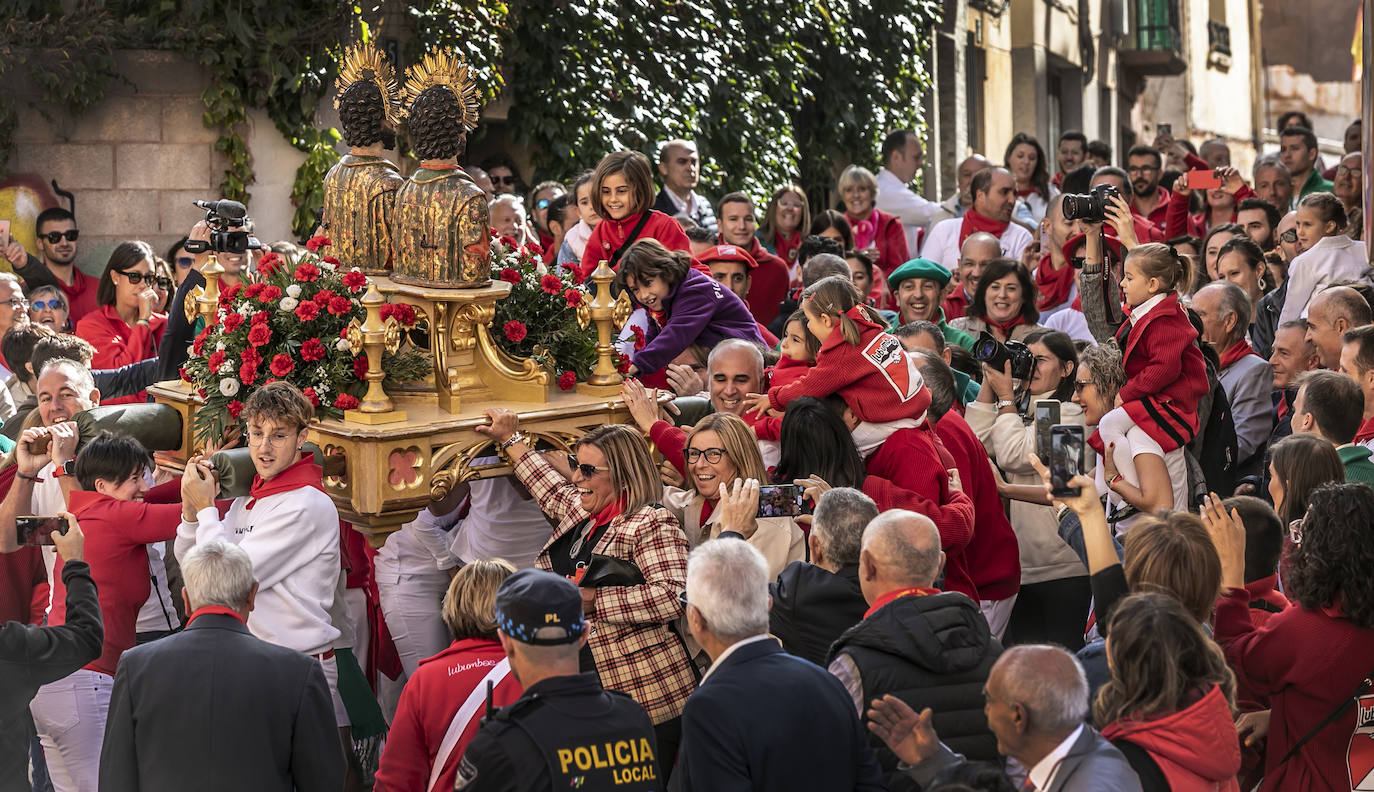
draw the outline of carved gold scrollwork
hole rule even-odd
[[[494,315],[494,305],[483,305],[476,303],[466,303],[453,312],[451,323],[452,349],[459,351],[473,349],[477,345],[476,328],[483,327],[490,323]]]
[[[446,446],[435,453],[432,460],[430,497],[434,500],[441,500],[449,495],[454,485],[490,476],[484,475],[496,471],[508,471],[512,468],[504,461],[479,465],[472,464],[478,456],[490,456],[495,453],[493,443],[487,439],[465,446],[456,443]],[[522,431],[532,444],[542,440],[567,454],[581,433],[555,431]]]
[[[551,380],[550,372],[533,358],[516,358],[508,354],[492,341],[489,327],[483,323],[475,326],[479,348],[482,354],[495,370],[506,378],[521,382],[533,382],[540,385],[547,385]]]
[[[395,354],[399,348],[402,340],[401,325],[394,317],[389,317],[384,324],[385,331],[384,342],[384,347],[387,352],[391,354]]]
[[[626,291],[622,291],[615,302],[612,316],[612,320],[616,329],[620,328],[624,326],[633,311],[633,306]]]

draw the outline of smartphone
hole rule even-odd
[[[44,516],[22,515],[15,518],[16,532],[18,543],[24,545],[53,546],[52,535],[54,531],[61,534],[65,534],[66,528],[61,517],[52,516]]]
[[[1084,427],[1077,425],[1056,424],[1050,428],[1050,462],[1051,494],[1055,497],[1077,497],[1080,493],[1080,487],[1069,487],[1069,482],[1084,471],[1085,457]]]
[[[804,496],[802,488],[792,484],[766,485],[759,488],[759,505],[755,518],[772,517],[792,517],[808,513],[804,506]]]
[[[1220,189],[1222,185],[1221,178],[1215,170],[1203,169],[1193,170],[1188,172],[1188,189],[1193,190]]]
[[[1159,123],[1156,128],[1158,135],[1172,136],[1172,128],[1171,123]]]
[[[0,220],[0,254],[10,245],[11,229],[11,220]]]
[[[1060,422],[1060,403],[1055,400],[1036,400],[1035,405],[1034,420],[1036,431],[1036,454],[1043,460],[1049,459],[1050,443],[1050,431],[1052,427]]]

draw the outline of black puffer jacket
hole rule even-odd
[[[769,588],[773,601],[769,614],[771,634],[777,637],[786,651],[819,665],[824,665],[832,644],[846,631],[860,622],[868,607],[858,580],[859,568],[857,564],[844,566],[836,573],[808,563],[798,561],[788,565]]]
[[[848,654],[858,667],[862,681],[864,703],[891,693],[919,712],[928,706],[934,713],[933,724],[943,743],[972,760],[1002,763],[984,713],[983,684],[1003,648],[990,632],[977,604],[962,593],[947,592],[925,596],[903,596],[890,602],[844,633],[831,649],[831,661],[838,654]],[[872,738],[885,771],[896,766],[896,757],[877,738]]]

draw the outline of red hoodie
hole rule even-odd
[[[623,245],[641,218],[641,214],[632,214],[621,220],[603,219],[592,232],[587,242],[581,262],[577,269],[579,283],[586,280],[603,259],[609,260],[614,252]],[[670,250],[682,250],[690,253],[690,243],[680,225],[671,217],[655,210],[649,210],[649,217],[635,239],[654,238]]]
[[[1172,792],[1239,792],[1236,776],[1241,764],[1239,745],[1230,708],[1220,688],[1214,685],[1209,692],[1193,704],[1175,713],[1146,721],[1118,720],[1101,729],[1102,736],[1111,742],[1128,741],[1145,750],[1155,762],[1168,781]]]

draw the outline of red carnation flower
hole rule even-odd
[[[416,314],[415,309],[412,305],[405,303],[396,303],[394,314],[398,322],[405,326],[410,327],[415,325],[416,321]]]
[[[207,398],[207,392],[205,388],[200,388],[197,392],[200,398],[204,399]]]
[[[260,275],[264,277],[268,277],[274,274],[283,263],[282,257],[278,254],[274,252],[268,252],[258,261],[257,268]]]
[[[244,385],[253,385],[258,377],[257,367],[256,364],[251,364],[245,361],[240,367],[239,372],[239,378]]]
[[[278,287],[274,285],[269,285],[263,288],[259,296],[260,301],[264,304],[269,304],[276,301],[282,297],[282,290]]]
[[[627,373],[631,363],[630,359],[628,357],[618,356],[615,366],[618,373],[622,374],[622,375]]]
[[[278,353],[272,359],[269,368],[272,374],[278,377],[284,377],[295,369],[295,362],[289,355],[282,353]]]
[[[241,413],[243,408],[243,403],[238,400],[233,400],[228,403],[227,408],[229,414],[232,418],[237,419]]]
[[[254,323],[248,334],[248,343],[253,346],[260,346],[269,342],[272,336],[270,327],[265,324],[258,324]]]
[[[339,394],[334,401],[334,406],[340,409],[349,410],[358,407],[359,403],[357,398],[348,394]]]
[[[322,236],[315,236],[308,240],[306,244],[307,249],[312,252],[316,252],[323,247],[329,246],[333,243],[329,238]]]
[[[379,310],[379,318],[382,322],[386,322],[390,318],[394,316],[395,312],[395,304],[388,303],[381,306]]]
[[[249,346],[244,349],[240,357],[241,362],[248,364],[254,367],[258,366],[262,361],[261,353],[257,347]]]
[[[342,278],[343,284],[351,291],[356,293],[362,290],[366,287],[367,280],[365,275],[361,271],[354,269],[344,274]]]
[[[251,324],[255,326],[261,325],[266,326],[269,322],[270,318],[270,314],[266,312],[258,312],[253,315],[251,319]]]
[[[517,343],[525,339],[528,331],[526,325],[518,321],[511,320],[505,323],[503,327],[504,333],[507,339],[512,342]]]
[[[192,349],[193,355],[198,356],[202,355],[205,343],[205,333],[203,332],[193,340]]]
[[[353,372],[356,378],[360,380],[365,379],[368,372],[369,366],[366,354],[357,356],[353,361]]]
[[[576,384],[576,374],[572,371],[564,371],[559,377],[557,381],[558,386],[561,390],[566,391],[573,389]]]
[[[336,315],[344,315],[352,312],[353,304],[347,297],[334,297],[329,301],[328,308],[329,313]]]
[[[643,328],[634,324],[631,328],[634,339],[633,346],[635,351],[643,350],[646,345],[646,336]]]
[[[330,256],[322,256],[321,259],[323,262],[331,265],[337,268],[341,265],[340,260],[334,257]]]
[[[219,296],[219,301],[224,304],[230,303],[238,295],[242,288],[240,284],[221,285]]]
[[[320,268],[309,262],[303,262],[296,267],[293,276],[295,280],[301,282],[310,282],[319,278],[321,274]]]
[[[330,300],[337,296],[329,289],[325,288],[317,292],[314,298],[314,302],[318,304],[322,310],[326,308]]]
[[[257,298],[265,287],[265,284],[258,282],[254,282],[247,286],[244,291],[244,296],[249,299],[253,299]]]
[[[559,294],[562,289],[562,282],[556,275],[548,274],[541,277],[540,282],[541,289],[547,293],[552,295]]]
[[[500,280],[514,284],[518,284],[521,280],[520,272],[512,268],[503,268],[500,274]]]
[[[233,332],[241,326],[245,321],[243,315],[236,311],[232,311],[227,313],[223,322],[222,326],[225,332]]]
[[[320,307],[318,304],[312,301],[304,301],[299,303],[294,312],[298,319],[304,322],[313,320],[319,315]]]
[[[189,383],[193,380],[190,375],[184,367],[180,367],[178,372],[181,380]]]
[[[313,387],[306,387],[301,393],[310,401],[312,405],[317,407],[320,406],[320,399]]]
[[[303,344],[300,350],[301,359],[306,362],[311,362],[320,360],[325,357],[327,350],[319,339],[313,337],[306,340]]]
[[[207,365],[211,373],[216,373],[225,360],[225,352],[216,350],[218,351],[211,354],[207,361]]]
[[[582,293],[575,289],[569,288],[564,293],[564,297],[566,302],[569,307],[578,307],[582,302]]]

